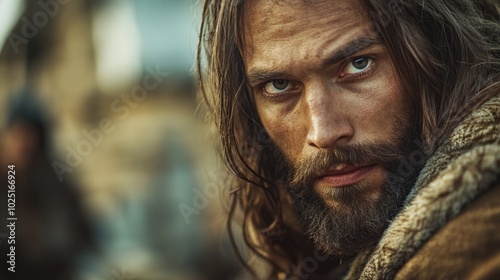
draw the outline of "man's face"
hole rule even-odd
[[[245,42],[244,59],[248,81],[261,121],[286,163],[288,177],[284,178],[288,189],[295,201],[295,206],[305,231],[323,250],[337,254],[352,254],[378,238],[390,219],[394,216],[407,193],[413,179],[389,183],[388,176],[396,172],[398,159],[408,153],[409,144],[415,138],[414,125],[409,116],[411,105],[403,93],[396,76],[393,65],[387,52],[370,23],[370,18],[360,3],[350,0],[329,0],[307,1],[301,0],[279,1],[249,0],[245,7],[244,30]]]

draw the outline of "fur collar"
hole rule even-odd
[[[358,255],[351,267],[346,279],[392,279],[408,259],[438,230],[450,220],[460,213],[465,206],[486,190],[499,178],[500,172],[500,96],[491,99],[467,117],[453,132],[447,141],[437,149],[435,153],[428,159],[403,209],[391,224],[376,247]]]

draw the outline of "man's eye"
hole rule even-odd
[[[277,94],[285,92],[293,87],[292,86],[290,82],[291,81],[278,79],[279,80],[273,80],[268,82],[264,85],[264,89],[267,94]]]
[[[373,62],[373,59],[368,57],[357,57],[359,58],[355,58],[350,62],[346,65],[342,75],[353,75],[358,74],[363,72],[370,67]]]

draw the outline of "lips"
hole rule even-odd
[[[346,165],[338,166],[329,170],[328,172],[318,178],[318,182],[328,187],[343,187],[355,184],[359,182],[365,178],[373,169],[375,165],[360,166]]]

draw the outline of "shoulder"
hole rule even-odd
[[[438,231],[406,262],[396,275],[396,279],[500,279],[500,180],[497,180],[488,190],[474,200],[457,216]]]

